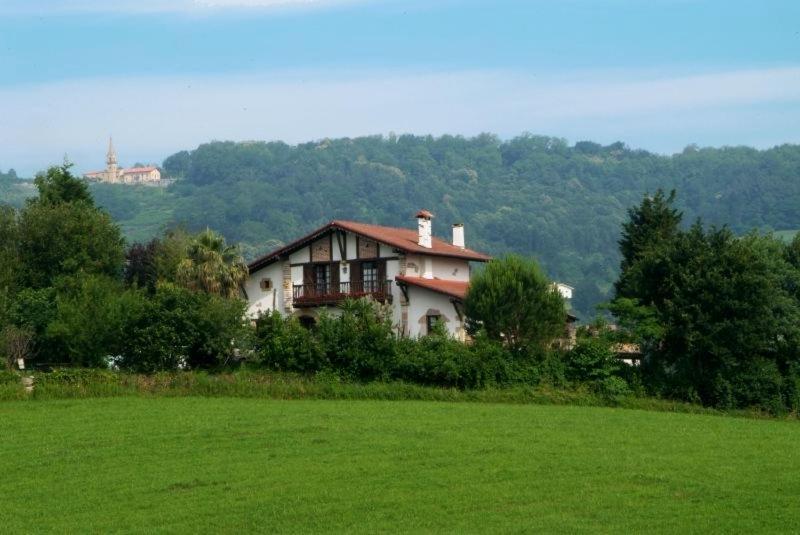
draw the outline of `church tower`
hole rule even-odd
[[[113,146],[113,142],[110,136],[107,157],[107,180],[111,182],[116,182],[118,178],[118,171],[117,158],[115,150]]]

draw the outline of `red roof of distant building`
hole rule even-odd
[[[416,286],[449,296],[461,300],[465,299],[469,286],[469,282],[437,279],[429,279],[417,277],[412,277],[399,275],[394,278],[399,282]]]
[[[122,170],[122,174],[144,173],[153,171],[158,169],[154,166],[146,166],[144,167],[136,167],[124,169]]]
[[[432,237],[432,245],[429,249],[418,244],[418,231],[414,229],[391,227],[341,220],[335,220],[299,239],[281,248],[271,252],[253,261],[248,266],[250,270],[259,269],[280,257],[300,248],[332,229],[338,229],[352,232],[393,247],[407,253],[411,253],[450,257],[482,262],[491,260],[490,256],[465,248],[458,247],[436,237]]]

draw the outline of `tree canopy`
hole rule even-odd
[[[514,255],[510,255],[503,258],[490,261],[483,270],[473,276],[464,305],[466,315],[470,322],[473,334],[482,329],[491,338],[503,342],[514,350],[545,348],[555,339],[564,333],[567,316],[563,299],[551,281],[549,281],[535,261]]]
[[[642,246],[623,271],[618,286],[625,288],[609,306],[629,336],[642,346],[644,378],[650,388],[661,394],[728,408],[755,405],[770,407],[794,407],[799,402],[797,384],[800,359],[800,303],[797,292],[800,270],[791,262],[793,247],[771,237],[753,233],[738,238],[728,228],[704,227],[699,221],[687,230],[675,230],[676,221],[667,203],[661,203],[658,212],[667,218],[669,231]],[[653,222],[663,218],[640,218],[641,213],[651,213],[654,201],[647,197],[639,207],[631,210],[625,236],[652,235]],[[632,283],[631,273],[637,274],[639,283]],[[623,248],[628,241],[625,237],[620,243]]]

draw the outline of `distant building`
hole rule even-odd
[[[150,166],[127,168],[118,168],[117,156],[110,137],[107,155],[107,168],[103,171],[95,171],[86,173],[82,176],[89,180],[101,182],[123,184],[140,184],[157,183],[161,181],[161,172],[156,166]]]

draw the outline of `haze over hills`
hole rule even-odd
[[[487,133],[473,138],[414,136],[329,139],[292,146],[279,142],[213,142],[168,156],[163,163],[165,173],[182,179],[167,190],[97,184],[91,188],[98,202],[120,222],[130,241],[148,240],[169,225],[182,224],[193,230],[208,227],[221,231],[229,240],[241,242],[250,258],[296,237],[332,219],[352,219],[387,225],[412,226],[414,212],[424,206],[436,215],[433,232],[447,239],[451,223],[464,222],[468,246],[496,255],[513,252],[537,257],[551,277],[576,287],[573,307],[586,320],[594,314],[594,305],[606,299],[619,265],[617,240],[627,208],[658,188],[678,190],[678,206],[684,211],[687,224],[699,217],[707,224],[728,225],[739,234],[755,228],[789,231],[800,227],[800,145],[784,145],[763,151],[745,147],[703,148],[688,146],[683,152],[669,157],[629,148],[620,142],[604,146],[585,140],[571,145],[559,138],[524,135],[505,141]]]

